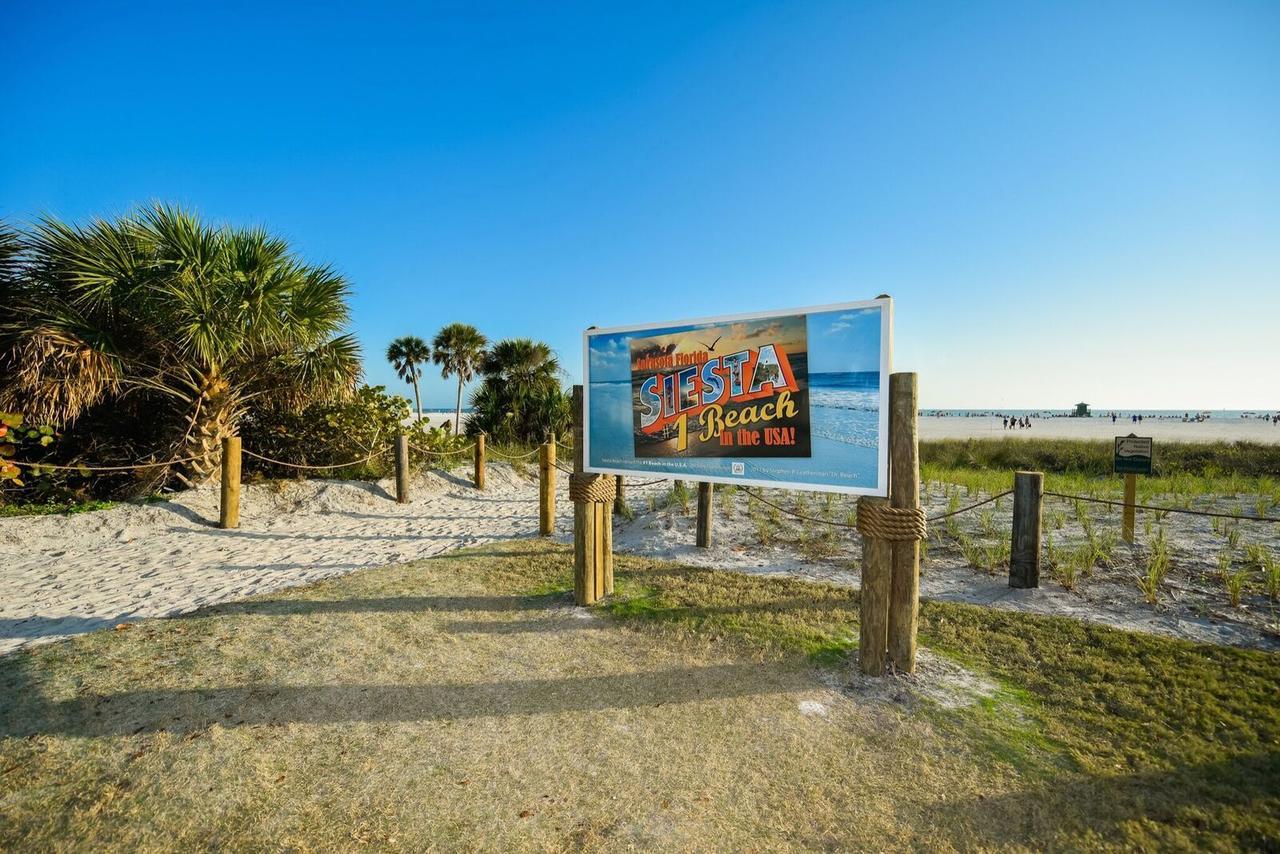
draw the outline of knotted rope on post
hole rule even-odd
[[[899,508],[859,499],[857,511],[857,530],[863,537],[874,538],[890,542],[906,542],[924,540],[927,532],[925,512],[920,508]]]
[[[616,487],[614,477],[610,475],[574,472],[569,475],[569,491],[570,499],[575,502],[592,503],[612,503],[616,495]]]

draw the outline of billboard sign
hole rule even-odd
[[[1116,474],[1137,474],[1152,475],[1153,437],[1141,437],[1131,434],[1127,436],[1115,437],[1113,469]]]
[[[584,459],[587,472],[618,474],[884,496],[888,485],[888,381],[891,361],[892,303],[888,297],[863,302],[585,331],[584,336]]]

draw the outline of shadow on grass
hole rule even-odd
[[[0,737],[22,737],[56,733],[80,737],[118,736],[160,732],[187,734],[218,724],[225,726],[457,720],[497,716],[523,716],[569,712],[648,708],[810,689],[817,683],[809,672],[750,663],[735,663],[612,675],[470,683],[448,683],[413,685],[330,685],[308,686],[264,685],[136,691],[83,696],[47,704],[35,690],[11,699],[0,714]]]
[[[544,611],[558,595],[543,596],[489,596],[483,595],[461,596],[397,596],[343,599],[277,599],[220,604],[181,616],[186,619],[225,615],[283,616],[341,613],[414,613],[427,611],[468,612]]]
[[[1046,839],[1064,831],[1077,840],[1081,831],[1091,829],[1113,844],[1126,834],[1121,823],[1139,822],[1132,830],[1147,846],[1158,839],[1162,846],[1198,847],[1200,833],[1238,832],[1224,811],[1236,810],[1273,812],[1280,801],[1280,751],[1241,754],[1217,761],[1125,775],[1058,780],[1044,786],[958,804],[950,801],[934,805],[942,824],[979,833],[979,847],[1001,847],[1029,839]],[[1275,850],[1280,840],[1245,829],[1235,841],[1245,848]]]
[[[40,638],[44,637],[80,634],[114,626],[131,618],[131,614],[124,613],[111,617],[84,617],[76,616],[48,617],[36,615],[24,618],[0,619],[0,638]]]

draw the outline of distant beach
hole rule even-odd
[[[1162,441],[1193,442],[1245,441],[1280,445],[1280,425],[1260,416],[1243,417],[1240,411],[1215,412],[1203,421],[1182,421],[1182,412],[1144,414],[1142,422],[1132,422],[1129,412],[1113,421],[1109,416],[1075,417],[1036,415],[1024,410],[1011,410],[1008,414],[1017,417],[1028,416],[1030,428],[1004,429],[1002,415],[949,413],[941,416],[934,410],[924,410],[920,418],[920,438],[924,440],[980,438],[1039,438],[1105,440],[1132,433]]]

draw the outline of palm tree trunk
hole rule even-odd
[[[201,382],[201,392],[187,417],[187,429],[183,442],[176,455],[179,459],[194,458],[179,465],[173,474],[187,486],[195,486],[207,481],[219,472],[221,457],[221,445],[224,438],[234,435],[236,402],[228,383],[215,374]]]
[[[455,435],[462,435],[461,414],[461,399],[463,387],[463,378],[459,374],[458,381],[455,419],[453,431]]]
[[[415,423],[421,416],[422,410],[420,402],[420,398],[418,381],[415,375],[413,381],[413,385],[415,396],[415,406],[414,419]]]

